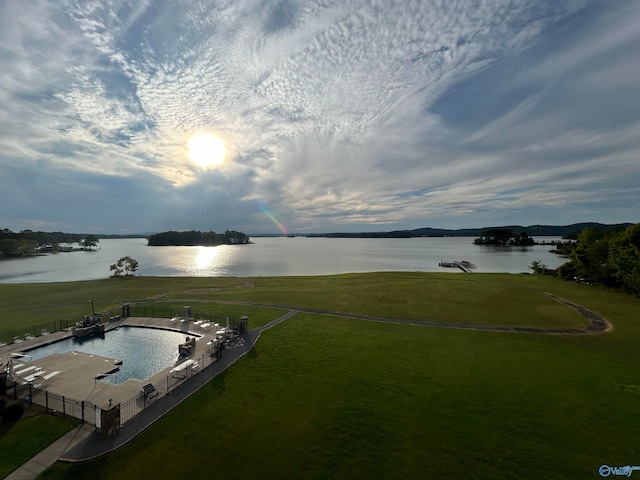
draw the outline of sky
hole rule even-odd
[[[172,230],[266,233],[382,231],[425,227],[458,228],[509,225],[639,222],[640,210],[640,1],[441,1],[325,0],[109,1],[3,0],[0,4],[0,228],[87,233],[145,233]],[[221,162],[202,166],[189,142],[200,133],[216,137],[227,152]],[[205,142],[205,154],[214,147]]]

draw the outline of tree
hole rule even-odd
[[[578,236],[577,244],[570,254],[570,262],[557,268],[557,275],[562,278],[603,284],[610,287],[621,288],[628,293],[640,296],[640,224],[635,224],[625,229],[607,230],[584,229]]]
[[[0,238],[0,256],[12,257],[15,256],[28,256],[33,255],[38,244],[36,241],[27,239]]]
[[[96,245],[99,241],[98,237],[92,234],[86,236],[86,238],[82,241],[82,245],[84,249],[91,249],[98,246]]]
[[[225,232],[226,244],[247,244],[251,242],[248,236],[242,232],[226,230]]]
[[[548,269],[547,265],[539,261],[533,261],[529,267],[533,270],[534,274],[544,274],[546,273]]]
[[[578,240],[576,248],[571,252],[570,257],[579,278],[584,278],[594,282],[604,284],[608,286],[615,286],[615,280],[612,275],[610,265],[608,265],[609,249],[609,242],[612,235],[612,231],[607,231],[592,229],[584,229],[578,236]]]
[[[139,262],[130,256],[126,256],[121,258],[114,264],[110,265],[110,270],[114,272],[111,276],[116,277],[133,276],[139,267]]]
[[[515,236],[510,240],[510,244],[520,246],[527,246],[534,245],[535,243],[534,239],[531,237],[525,232],[521,232],[518,236]]]

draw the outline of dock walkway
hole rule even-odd
[[[449,262],[441,261],[439,264],[440,267],[451,268],[458,268],[466,273],[472,273],[472,269],[474,269],[477,267],[472,263],[465,260],[461,261],[457,261]]]

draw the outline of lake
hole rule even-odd
[[[530,272],[530,264],[537,260],[555,269],[567,260],[549,252],[551,246],[507,247],[475,246],[472,237],[455,237],[392,239],[326,238],[258,238],[251,245],[224,245],[213,247],[192,247],[182,246],[148,247],[146,239],[100,239],[98,251],[61,253],[32,257],[0,260],[0,283],[24,283],[57,282],[102,279],[111,275],[110,266],[123,256],[130,256],[138,260],[140,267],[137,274],[145,276],[299,276],[381,271],[459,271],[438,267],[440,261],[468,260],[477,266],[476,272],[500,272],[513,273]],[[560,240],[558,237],[536,237],[536,241]]]

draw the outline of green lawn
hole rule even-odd
[[[640,457],[640,434],[636,420],[640,412],[640,301],[615,292],[529,275],[388,274],[301,278],[199,279],[210,291],[198,291],[187,283],[167,287],[163,300],[237,301],[290,305],[392,317],[518,325],[585,325],[575,313],[542,294],[547,291],[600,313],[615,326],[609,334],[575,336],[498,333],[379,323],[302,312],[263,334],[253,351],[123,448],[99,460],[77,465],[55,464],[41,478],[139,478],[152,472],[155,478],[438,478],[599,478],[598,466],[637,464]],[[142,285],[134,298],[144,298],[143,290],[152,288]]]
[[[436,321],[496,325],[515,325],[531,327],[580,327],[585,325],[585,320],[579,314],[542,294],[547,284],[537,282],[534,276],[524,275],[474,274],[475,275],[420,273],[386,273],[356,274],[316,277],[264,277],[247,279],[253,288],[222,289],[211,293],[198,294],[194,298],[261,302],[386,317]]]
[[[216,301],[242,301],[334,310],[342,312],[388,317],[495,325],[515,325],[531,327],[583,327],[586,321],[576,312],[541,294],[550,282],[555,286],[557,281],[529,275],[487,274],[384,273],[307,277],[205,278],[146,277],[46,284],[0,284],[0,341],[10,341],[11,337],[42,328],[51,328],[54,320],[63,319],[72,324],[91,312],[89,300],[93,300],[96,312],[117,309],[124,303],[180,309],[189,304],[195,311],[203,309],[222,318],[246,314],[250,316],[250,325],[255,326],[268,322],[278,311],[252,310],[248,307],[214,305]]]
[[[0,424],[0,478],[4,478],[30,458],[76,426],[72,421],[49,415],[42,414],[9,424]]]
[[[161,300],[165,295],[174,292],[209,291],[213,288],[230,288],[242,283],[236,278],[218,278],[136,277],[121,279],[108,279],[92,281],[37,284],[0,284],[0,341],[7,341],[11,339],[11,334],[21,335],[32,330],[34,325],[50,328],[54,320],[63,319],[72,324],[91,313],[90,299],[94,301],[94,307],[97,312],[120,308],[123,303],[137,303],[146,299]]]
[[[597,348],[569,337],[472,332],[371,323],[303,313],[264,334],[252,353],[123,449],[101,460],[80,465],[56,465],[45,478],[84,478],[89,474],[101,478],[137,478],[162,463],[155,477],[207,479],[214,474],[223,478],[530,478],[594,478],[600,464],[626,464],[638,457],[638,432],[634,420],[640,413],[640,394],[631,387],[640,384],[635,352],[624,349],[613,356],[609,348]]]
[[[196,300],[196,302],[174,302],[170,301],[154,302],[141,302],[136,304],[136,309],[131,311],[143,316],[160,316],[169,318],[171,313],[177,316],[182,316],[184,311],[184,306],[188,304],[192,306],[192,317],[196,319],[204,318],[225,325],[227,315],[236,320],[245,315],[249,317],[249,328],[255,328],[264,325],[276,319],[288,311],[280,309],[261,307],[246,305],[237,305],[221,304],[213,302],[208,302]]]

